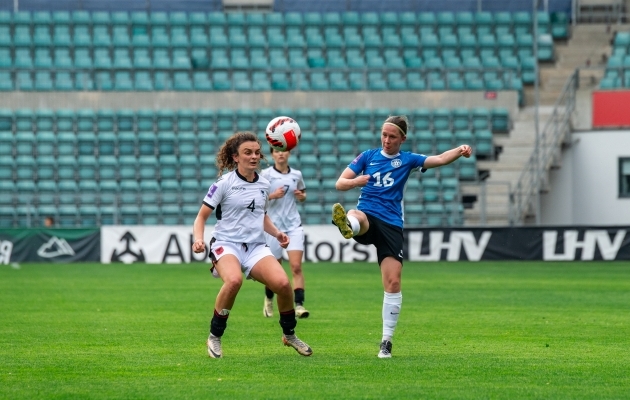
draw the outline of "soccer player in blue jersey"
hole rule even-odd
[[[343,172],[336,183],[336,190],[345,191],[358,187],[362,188],[356,209],[346,212],[340,204],[333,205],[332,220],[346,239],[352,238],[360,244],[370,244],[376,246],[378,262],[381,270],[384,293],[382,314],[383,322],[383,333],[378,358],[390,358],[392,346],[391,340],[397,324],[402,302],[401,285],[401,278],[403,254],[403,216],[402,205],[404,188],[411,172],[421,169],[424,170],[449,164],[461,157],[471,157],[472,148],[465,144],[438,155],[428,156],[399,150],[407,137],[408,122],[406,116],[389,116],[381,128],[381,148],[367,150],[358,155]]]

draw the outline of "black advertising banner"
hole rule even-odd
[[[12,262],[41,262],[62,263],[78,261],[89,261],[100,262],[100,229],[0,229],[0,264],[8,264]]]
[[[407,261],[456,261],[511,260],[575,261],[584,260],[630,260],[630,227],[625,226],[582,227],[441,228],[405,229],[404,254]],[[108,257],[114,254],[136,251],[147,256],[146,262],[191,262],[187,258],[189,227],[172,227],[174,231],[159,246],[163,252],[149,251],[155,247],[156,236],[152,234],[164,227],[104,227],[102,232],[98,229],[0,229],[0,265],[12,262],[50,262],[57,263],[79,261],[112,262]],[[341,262],[364,261],[376,259],[372,246],[359,247],[353,240],[347,241],[329,226],[305,226],[305,243],[307,260]],[[179,242],[174,240],[176,228],[180,228],[185,234]],[[122,241],[133,230],[135,241]],[[100,253],[105,244],[107,257],[103,258]],[[160,255],[153,257],[153,253]]]
[[[554,261],[595,260],[630,260],[630,227],[620,226],[610,227],[576,227],[525,227],[503,228],[445,228],[405,229],[405,258],[411,261],[455,261],[466,260],[470,261],[491,260],[535,260]]]

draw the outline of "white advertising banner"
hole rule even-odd
[[[102,226],[101,231],[101,263],[117,262],[130,263],[135,262],[158,263],[187,263],[193,261],[209,261],[207,252],[196,254],[192,252],[191,247],[193,242],[192,231],[192,226]],[[322,261],[333,262],[376,261],[376,251],[374,246],[367,246],[359,244],[352,240],[347,240],[342,237],[336,227],[325,225],[308,225],[304,227],[305,239],[305,261],[317,262]],[[213,226],[206,226],[205,233],[205,240],[207,247],[212,237]]]

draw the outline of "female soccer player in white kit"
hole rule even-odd
[[[304,250],[304,234],[299,213],[296,206],[297,201],[303,202],[306,198],[305,184],[301,172],[290,167],[288,163],[290,151],[280,151],[270,148],[271,153],[275,165],[262,170],[261,175],[269,180],[271,185],[269,199],[268,215],[277,227],[289,236],[290,242],[286,249],[292,274],[296,316],[300,318],[308,318],[309,312],[303,305],[305,298],[305,286],[302,268],[302,261]],[[264,317],[273,317],[273,291],[266,286],[263,310]],[[282,263],[282,248],[277,240],[269,234],[265,234],[267,244],[278,261]]]
[[[223,285],[218,293],[210,326],[210,333],[207,343],[209,357],[222,358],[221,338],[226,328],[229,315],[243,281],[242,272],[247,279],[252,279],[262,283],[278,295],[278,306],[280,314],[280,322],[283,332],[282,340],[285,345],[292,347],[301,355],[308,356],[312,354],[311,348],[295,336],[294,329],[297,323],[293,303],[293,292],[285,271],[272,254],[265,242],[264,231],[276,238],[282,247],[287,247],[290,238],[277,228],[266,214],[270,185],[269,181],[257,173],[262,156],[260,143],[255,134],[248,132],[238,132],[224,142],[218,153],[216,163],[220,172],[227,170],[208,190],[193,227],[194,242],[192,248],[195,253],[205,252],[204,232],[205,224],[212,211],[216,210],[217,222],[210,243],[209,256],[212,261],[214,270],[223,281]]]

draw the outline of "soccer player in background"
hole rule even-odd
[[[205,252],[204,232],[205,224],[212,211],[216,210],[217,221],[210,243],[209,256],[212,261],[213,276],[222,278],[223,284],[215,300],[214,314],[211,320],[209,337],[207,341],[208,353],[211,358],[222,358],[221,338],[226,328],[229,315],[242,284],[244,274],[246,278],[259,281],[278,295],[277,299],[284,344],[293,348],[301,355],[310,356],[312,352],[311,348],[296,336],[294,330],[297,324],[293,301],[293,293],[287,274],[266,245],[264,233],[268,233],[276,239],[282,247],[287,247],[290,241],[288,236],[277,228],[266,214],[270,184],[268,180],[257,173],[262,156],[260,143],[255,135],[249,132],[237,132],[222,145],[217,155],[216,162],[220,174],[227,170],[209,189],[193,225],[194,242],[192,248],[195,253]]]
[[[356,209],[346,212],[339,203],[332,206],[332,220],[346,239],[354,238],[356,242],[366,245],[370,244],[376,246],[378,263],[380,267],[384,289],[384,296],[382,312],[383,326],[382,339],[378,358],[391,358],[392,339],[402,305],[401,278],[403,255],[403,214],[402,205],[404,188],[411,172],[419,169],[423,171],[452,163],[460,157],[471,157],[472,148],[465,144],[438,155],[428,156],[399,150],[407,138],[408,122],[406,116],[389,116],[381,127],[381,148],[367,150],[358,155],[343,172],[336,183],[336,190],[345,191],[358,187],[362,188]]]
[[[270,189],[268,215],[276,226],[290,237],[290,242],[286,249],[292,274],[296,317],[301,318],[307,318],[310,312],[303,306],[305,299],[305,284],[302,269],[302,260],[304,252],[304,234],[299,213],[296,206],[297,201],[304,202],[306,198],[305,186],[301,171],[289,167],[290,151],[278,151],[271,147],[271,155],[274,161],[274,165],[265,169],[260,174],[270,182]],[[269,234],[265,234],[267,244],[278,261],[282,264],[282,248],[277,240]],[[265,317],[273,317],[273,300],[274,292],[266,286],[263,313]]]

